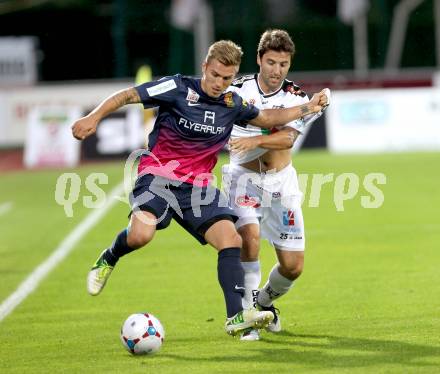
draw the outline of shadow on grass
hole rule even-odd
[[[237,342],[242,345],[232,355],[229,350],[224,355],[218,354],[207,357],[199,357],[191,355],[179,355],[162,352],[161,356],[184,362],[188,361],[197,362],[247,362],[251,361],[265,363],[294,363],[315,368],[341,367],[346,368],[352,367],[357,368],[393,364],[417,367],[438,367],[439,362],[434,363],[422,362],[426,358],[440,358],[440,347],[396,341],[325,335],[308,335],[294,334],[287,331],[283,331],[275,335],[263,334],[263,340],[256,342]]]

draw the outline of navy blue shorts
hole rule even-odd
[[[130,196],[130,201],[132,212],[138,210],[147,211],[155,215],[157,219],[156,229],[160,230],[168,227],[172,218],[178,223],[202,244],[207,244],[204,236],[207,230],[215,223],[223,219],[230,220],[235,223],[238,218],[232,209],[228,207],[228,202],[223,193],[216,188],[211,186],[199,187],[188,183],[184,183],[162,177],[149,174],[145,174],[137,179],[133,190]]]

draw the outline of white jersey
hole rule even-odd
[[[306,94],[302,92],[300,88],[291,81],[285,80],[277,91],[266,95],[261,89],[258,83],[258,74],[242,76],[234,81],[228,90],[236,92],[248,102],[260,109],[286,108],[300,105],[310,101]],[[232,138],[243,137],[248,137],[269,134],[278,130],[284,127],[291,127],[302,133],[306,121],[302,118],[270,130],[261,128],[245,123],[240,123],[234,124],[231,136]],[[245,152],[230,154],[230,163],[239,165],[255,159],[266,153],[269,149],[258,148]]]

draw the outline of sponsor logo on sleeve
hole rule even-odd
[[[172,90],[176,88],[177,88],[177,86],[174,80],[170,80],[163,82],[154,86],[147,88],[147,91],[150,97],[158,95]]]

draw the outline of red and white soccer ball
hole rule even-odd
[[[161,323],[154,315],[147,313],[137,313],[129,316],[122,326],[120,335],[122,344],[131,353],[136,355],[149,354],[153,354],[160,350],[164,340],[165,332]]]

